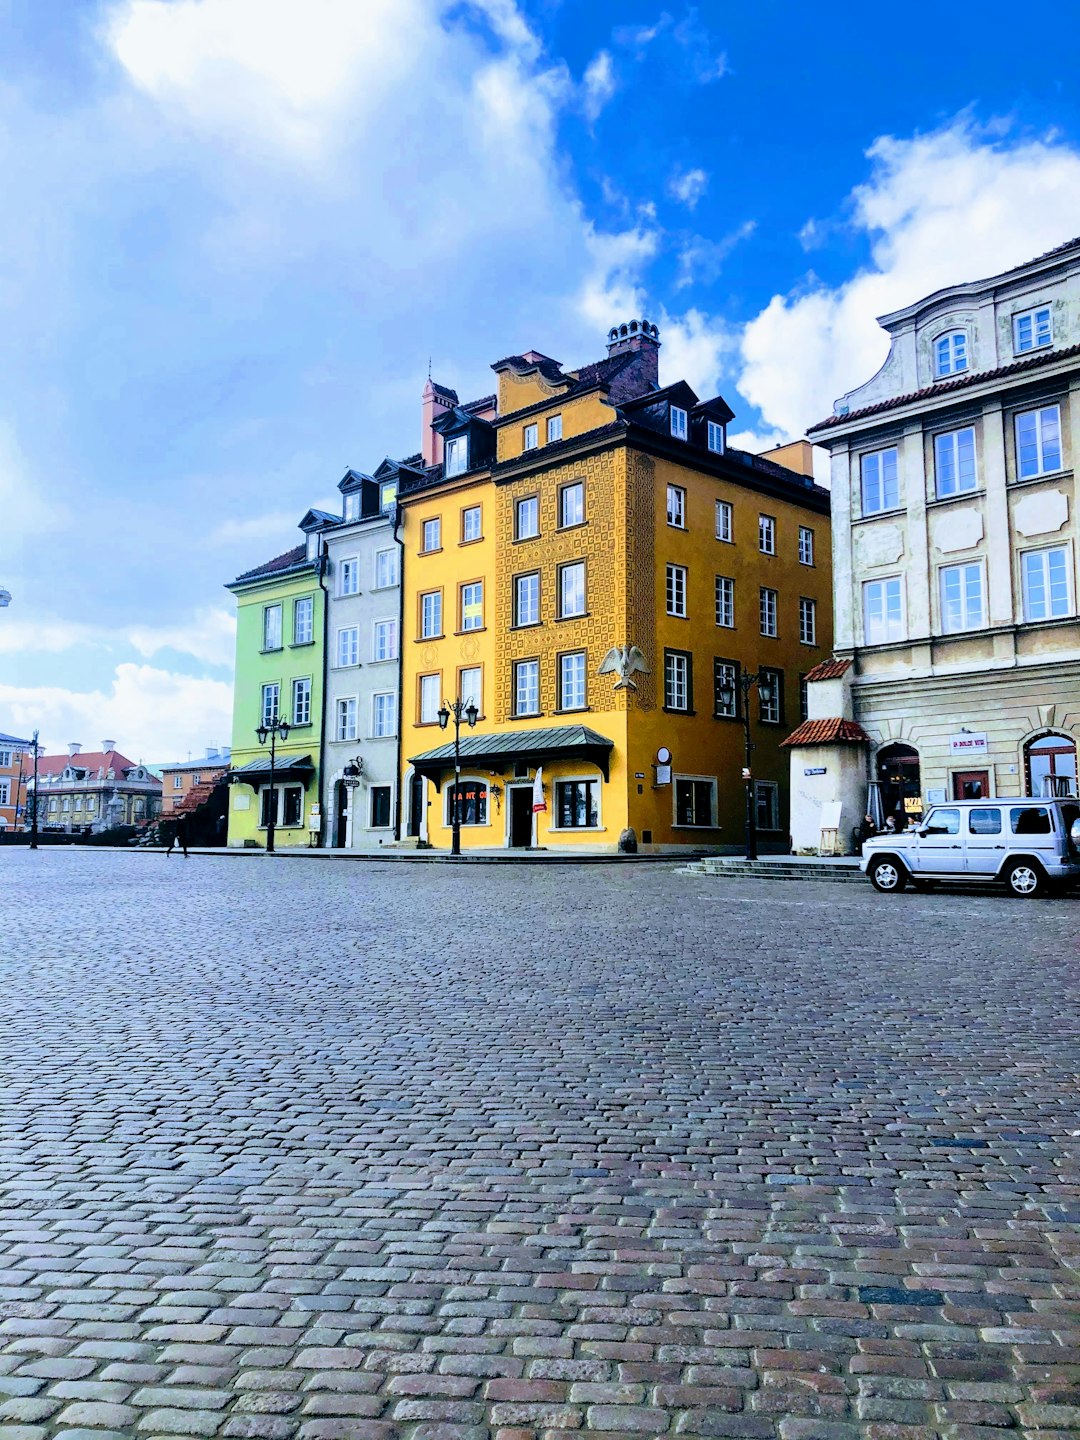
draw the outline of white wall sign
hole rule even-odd
[[[985,732],[967,732],[949,736],[950,756],[957,757],[985,757],[988,752],[988,740]]]

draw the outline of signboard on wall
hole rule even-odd
[[[949,737],[950,754],[954,757],[977,758],[985,757],[988,753],[988,740],[985,732],[963,732]]]

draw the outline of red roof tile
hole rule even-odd
[[[860,725],[856,722],[837,717],[833,718],[805,720],[791,735],[780,743],[785,747],[816,745],[834,743],[869,743],[869,737]]]
[[[120,778],[124,769],[134,768],[137,763],[125,757],[119,752],[83,752],[73,757],[65,756],[43,756],[38,759],[38,775],[60,775],[69,764],[74,768],[85,770],[95,778],[98,770],[112,768],[116,777]]]
[[[808,682],[835,679],[842,677],[851,666],[852,662],[850,658],[840,659],[833,657],[813,667],[803,678]]]

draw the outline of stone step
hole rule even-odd
[[[744,858],[726,857],[708,857],[682,867],[682,873],[704,874],[729,878],[751,878],[777,880],[811,880],[846,883],[864,882],[864,878],[854,857],[800,861],[798,858],[749,861]]]

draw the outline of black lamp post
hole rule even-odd
[[[40,802],[38,786],[39,780],[38,772],[39,742],[39,730],[34,730],[32,740],[34,785],[33,808],[31,823],[31,829],[30,848],[37,850],[38,844],[39,808]]]
[[[276,750],[276,742],[278,738],[284,743],[287,739],[290,727],[286,719],[279,719],[275,712],[269,722],[262,723],[255,732],[260,746],[265,745],[269,736],[270,746],[269,794],[266,853],[275,853],[276,794],[274,789]]]
[[[460,726],[463,715],[471,729],[475,726],[479,713],[474,701],[470,700],[466,702],[459,698],[453,702],[444,701],[438,713],[439,726],[445,731],[452,716],[454,723],[454,785],[452,807],[452,856],[461,855],[460,836]]]
[[[762,702],[767,704],[772,698],[774,681],[761,670],[751,673],[741,673],[737,685],[729,680],[720,688],[720,698],[726,710],[738,704],[741,708],[735,711],[736,717],[743,719],[745,754],[742,775],[745,787],[745,848],[747,860],[757,860],[757,833],[751,757],[754,747],[751,737],[749,699],[752,688],[756,685]]]

